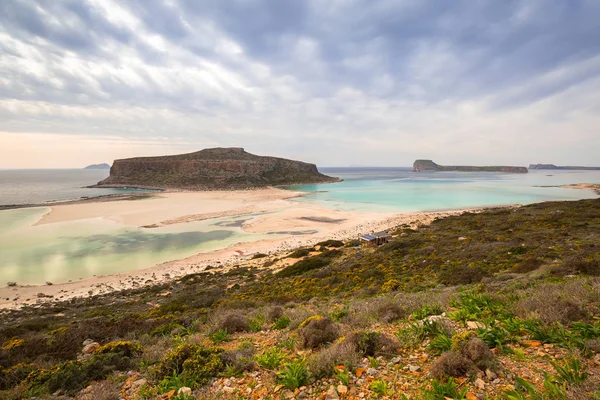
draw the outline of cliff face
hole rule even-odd
[[[413,165],[413,171],[416,172],[439,171],[447,171],[470,172],[498,172],[521,173],[527,173],[528,169],[526,167],[514,166],[444,166],[437,164],[431,160],[416,160]]]
[[[315,165],[281,158],[257,156],[246,152],[241,148],[213,148],[187,154],[168,156],[131,158],[114,161],[108,178],[98,183],[98,186],[128,186],[162,188],[180,188],[204,190],[225,189],[240,189],[280,185],[334,182],[340,180],[319,173]]]

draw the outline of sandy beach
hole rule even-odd
[[[278,233],[271,239],[233,244],[224,249],[199,253],[187,258],[151,265],[147,269],[102,276],[95,276],[70,282],[49,285],[9,286],[0,288],[0,308],[18,308],[22,306],[54,301],[62,301],[77,297],[108,293],[113,291],[153,284],[203,270],[209,267],[224,271],[236,265],[250,265],[261,266],[266,259],[251,260],[252,255],[256,253],[268,254],[272,258],[279,257],[293,249],[328,239],[354,239],[361,234],[387,229],[406,223],[414,227],[429,223],[435,218],[463,212],[457,211],[395,214],[391,213],[337,211],[294,200],[303,193],[274,188],[260,190],[200,192],[164,192],[142,197],[138,200],[130,199],[52,205],[49,212],[41,217],[36,225],[55,224],[71,221],[99,218],[119,224],[147,229],[182,224],[214,218],[244,216],[241,230],[255,234]],[[272,266],[277,268],[294,261],[288,259]]]

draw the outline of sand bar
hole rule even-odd
[[[62,284],[22,286],[0,287],[0,308],[18,308],[24,305],[67,300],[76,297],[109,293],[113,291],[158,283],[203,270],[209,266],[224,271],[236,265],[251,265],[262,266],[264,259],[249,260],[252,254],[260,252],[274,256],[281,256],[296,248],[328,239],[343,239],[356,238],[361,234],[390,228],[405,223],[415,226],[429,223],[435,218],[459,213],[464,210],[442,212],[408,213],[399,214],[391,213],[338,211],[307,203],[293,200],[302,193],[273,188],[247,191],[185,192],[166,192],[153,194],[138,200],[103,201],[53,205],[48,213],[39,220],[37,224],[50,224],[81,219],[102,218],[121,224],[139,227],[154,225],[159,226],[188,223],[204,219],[226,216],[244,216],[241,227],[245,232],[261,234],[279,233],[271,239],[235,244],[220,250],[200,253],[183,259],[171,261],[151,266],[146,269],[88,278]]]

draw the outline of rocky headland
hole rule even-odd
[[[92,164],[85,167],[83,168],[86,169],[90,169],[99,170],[97,169],[103,170],[110,169],[110,165],[106,163],[103,163],[99,164]]]
[[[274,157],[252,155],[241,148],[211,148],[188,154],[152,157],[141,157],[117,160],[112,165],[109,177],[98,183],[97,187],[117,187],[128,186],[150,188],[204,190],[234,190],[286,185],[336,182],[340,179],[321,174],[314,164]]]
[[[552,164],[530,164],[528,169],[549,170],[600,170],[600,167],[596,167],[574,166],[559,166]]]
[[[450,171],[465,172],[497,172],[520,173],[528,173],[528,169],[526,167],[518,166],[445,166],[437,164],[431,160],[416,160],[413,165],[413,171],[416,172]]]

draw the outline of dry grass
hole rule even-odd
[[[302,347],[308,349],[314,349],[328,343],[332,342],[338,338],[340,334],[339,326],[329,318],[322,318],[320,319],[315,319],[310,321],[298,331]]]

